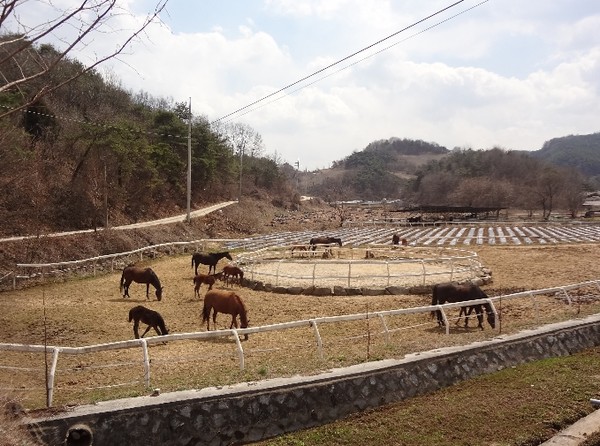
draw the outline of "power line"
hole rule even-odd
[[[392,48],[397,45],[415,37],[419,35],[451,20],[481,5],[490,1],[491,0],[483,0],[483,1],[447,18],[428,27],[420,31],[379,50],[328,74],[318,78],[311,82],[303,85],[281,96],[270,101],[246,110],[236,117],[243,116],[280,100],[305,88],[315,84],[323,80],[351,67]],[[225,120],[225,123],[230,122],[233,118]],[[259,102],[261,101],[256,101],[255,104]],[[280,93],[283,90],[279,90]],[[251,103],[248,107],[252,105]]]
[[[422,23],[439,14],[448,10],[465,1],[466,0],[459,0],[454,3],[441,9],[436,12],[405,27],[398,31],[347,56],[296,81],[245,106],[238,109],[215,120],[211,124],[225,119],[259,103],[300,83],[323,72],[375,46],[397,35]]]

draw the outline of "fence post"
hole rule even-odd
[[[352,264],[349,260],[348,265],[348,279],[347,284],[348,282],[348,287],[352,286],[351,285],[351,266]]]
[[[243,349],[239,336],[236,329],[231,329],[232,335],[233,335],[236,342],[240,364],[240,370],[243,371],[245,367],[245,361]]]
[[[421,264],[423,272],[423,280],[422,285],[425,285],[426,283],[426,272],[425,261],[423,260],[421,260]]]
[[[141,339],[141,343],[143,355],[144,369],[144,382],[146,387],[150,387],[150,363],[149,358],[147,341],[145,339]]]
[[[386,260],[387,275],[387,286],[390,286],[390,270],[389,261]]]
[[[389,343],[390,341],[389,330],[386,321],[384,317],[381,313],[378,313],[378,315],[380,319],[383,326],[385,335],[385,339],[386,343]]]
[[[529,294],[533,301],[534,305],[535,312],[535,316],[536,324],[539,320],[539,310],[535,296],[532,292],[529,292]]]
[[[313,328],[317,342],[317,346],[320,359],[323,359],[322,339],[321,339],[317,323],[314,319],[309,321],[310,324]]]
[[[47,399],[46,403],[48,408],[52,406],[53,396],[53,391],[57,364],[59,352],[60,352],[60,348],[56,347],[53,350],[53,355],[51,367],[49,373],[46,384],[47,388]]]
[[[317,263],[314,263],[313,267],[312,278],[312,285],[314,288],[315,284],[315,276]]]
[[[561,289],[567,299],[570,307],[572,305],[572,301],[570,296],[566,289],[563,286]]]

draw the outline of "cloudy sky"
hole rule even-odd
[[[266,152],[308,171],[325,167],[374,141],[393,137],[419,139],[451,148],[487,149],[497,146],[507,149],[536,150],[552,137],[599,132],[600,124],[600,3],[596,0],[464,0],[453,6],[455,0],[169,0],[159,22],[149,28],[143,41],[134,43],[120,59],[103,65],[103,72],[118,77],[125,88],[180,102],[192,101],[193,114],[206,116],[210,122],[219,120],[246,123],[263,136]],[[154,8],[156,0],[123,0],[118,2],[132,14],[124,14],[114,33],[92,36],[89,45],[75,56],[84,61],[115,47],[122,30],[130,30]],[[271,94],[269,98],[238,113],[233,113]],[[55,0],[55,5],[80,3],[74,0]],[[416,25],[410,26],[445,8],[449,9]],[[23,15],[20,20],[36,20]]]

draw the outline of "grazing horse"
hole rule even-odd
[[[141,322],[148,325],[141,337],[143,338],[146,333],[153,327],[158,335],[167,335],[169,331],[166,326],[163,317],[157,312],[140,305],[132,308],[129,312],[129,322],[134,321],[133,329],[134,335],[136,339],[140,338],[138,330],[140,321]]]
[[[488,297],[478,285],[468,283],[466,284],[448,283],[443,284],[436,284],[433,288],[433,295],[431,305],[440,305],[449,302],[460,302],[488,298]],[[487,313],[487,320],[491,327],[495,329],[495,315],[491,306],[488,302],[483,304],[470,305],[466,311],[463,307],[459,316],[465,313],[465,328],[468,324],[468,317],[474,309],[477,315],[479,324],[478,327],[483,330],[483,315],[482,306]],[[439,327],[445,324],[444,323],[440,309],[432,312],[432,317],[436,314]]]
[[[244,274],[243,270],[236,266],[232,265],[226,265],[221,272],[223,279],[228,286],[231,279],[232,284],[234,280],[237,280],[239,285],[241,286],[241,282],[243,278]]]
[[[195,286],[194,288],[195,296],[199,297],[199,291],[202,284],[208,284],[208,290],[211,290],[217,279],[222,279],[222,272],[210,275],[200,273],[195,276],[193,280]]]
[[[130,285],[133,281],[137,283],[145,283],[147,288],[146,291],[146,296],[149,300],[149,286],[152,285],[156,288],[155,294],[158,300],[160,301],[162,297],[162,287],[159,279],[155,272],[150,268],[146,268],[130,265],[124,268],[120,282],[120,289],[123,293],[123,297],[130,297],[128,291]]]
[[[395,245],[399,245],[400,241],[400,238],[398,234],[393,234],[392,239],[392,244]]]
[[[204,297],[204,304],[202,314],[202,321],[207,323],[207,331],[210,331],[210,323],[209,319],[211,310],[213,311],[213,324],[216,328],[216,318],[218,312],[232,314],[232,321],[230,327],[238,328],[236,317],[239,315],[241,328],[248,328],[248,323],[247,310],[240,296],[231,291],[223,290],[209,290]],[[244,340],[248,339],[247,333]]]
[[[337,244],[341,247],[342,246],[342,242],[340,238],[338,238],[327,236],[323,236],[319,237],[310,238],[309,245],[311,245],[311,249],[314,251],[316,249],[316,245],[321,244],[327,245],[332,244]]]
[[[194,253],[192,256],[192,267],[195,267],[195,274],[198,275],[198,268],[200,264],[208,265],[209,267],[208,273],[210,274],[211,270],[216,274],[216,265],[220,259],[225,258],[232,260],[232,258],[229,252],[218,252],[216,253]]]

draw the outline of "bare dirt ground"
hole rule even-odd
[[[502,322],[493,330],[488,326],[483,330],[452,325],[449,337],[425,313],[388,318],[386,322],[392,333],[388,343],[384,337],[381,322],[376,318],[366,320],[322,325],[323,355],[319,356],[313,329],[308,326],[252,335],[244,342],[245,368],[241,371],[234,341],[230,336],[214,340],[179,341],[150,346],[151,387],[166,391],[213,386],[298,374],[312,374],[347,365],[386,358],[398,358],[408,353],[451,345],[459,345],[556,321],[580,317],[600,311],[599,288],[593,285],[571,293],[573,304],[569,305],[562,295],[549,294],[543,297],[508,300],[497,307]],[[192,280],[191,255],[187,253],[141,262],[157,271],[164,288],[163,301],[156,300],[150,287],[150,299],[145,299],[145,285],[131,284],[130,299],[124,299],[119,290],[120,270],[90,278],[71,279],[62,283],[46,283],[35,287],[0,293],[0,343],[45,344],[52,346],[82,346],[133,339],[132,324],[126,320],[130,307],[140,304],[161,312],[173,334],[207,330],[201,319],[202,299],[195,298]],[[492,297],[514,292],[560,286],[600,279],[597,244],[559,244],[548,246],[481,246],[472,248],[492,272],[493,282],[483,288]],[[62,352],[58,359],[53,406],[78,404],[105,399],[144,394],[150,391],[143,384],[143,369],[141,348],[71,356]],[[242,296],[249,311],[250,325],[254,327],[326,316],[362,313],[429,305],[430,295],[402,295],[327,297],[276,294],[235,287],[230,287]],[[13,368],[0,368],[0,386],[9,390],[29,408],[43,408],[45,401],[44,369],[52,357],[37,353],[5,352],[0,366]],[[230,317],[220,314],[217,319],[217,329],[229,328]]]

